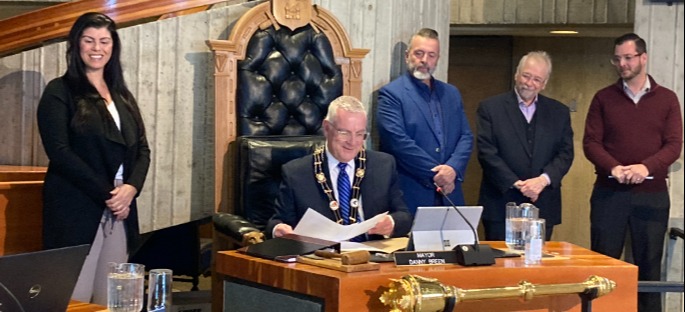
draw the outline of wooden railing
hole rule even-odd
[[[83,0],[54,5],[43,9],[30,12],[11,18],[0,20],[0,56],[4,56],[43,44],[57,39],[66,37],[74,21],[82,14],[86,12],[101,12],[108,15],[119,24],[129,24],[136,21],[171,17],[195,12],[207,9],[212,4],[228,2],[246,2],[244,1],[210,0],[120,0],[116,1],[108,0]]]

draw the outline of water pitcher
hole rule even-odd
[[[523,252],[525,248],[525,241],[527,229],[527,221],[531,219],[537,219],[539,214],[539,209],[532,204],[528,203],[522,203],[520,206],[513,202],[506,203],[505,236],[505,243],[510,250]]]
[[[139,312],[143,309],[144,281],[145,269],[144,265],[132,263],[115,263],[113,262],[109,264],[108,281],[108,308],[110,312]]]

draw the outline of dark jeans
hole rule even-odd
[[[620,258],[624,247],[626,231],[630,230],[632,252],[635,265],[639,268],[638,279],[645,281],[656,281],[661,280],[661,264],[663,252],[665,235],[668,225],[670,202],[668,192],[648,193],[632,193],[628,191],[617,191],[595,185],[591,198],[591,250],[616,258]],[[661,312],[661,293],[638,293],[638,312],[650,311]]]

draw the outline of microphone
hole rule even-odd
[[[457,263],[463,266],[476,266],[491,265],[495,263],[495,260],[493,252],[490,246],[486,244],[480,244],[476,230],[467,218],[462,213],[458,208],[436,183],[434,183],[437,192],[441,194],[447,200],[451,206],[467,224],[470,228],[474,237],[474,244],[470,245],[458,245],[452,250],[456,251],[457,259]]]

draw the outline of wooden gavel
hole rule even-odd
[[[370,254],[367,250],[362,250],[352,251],[343,253],[339,253],[328,251],[320,250],[315,251],[315,255],[320,257],[327,258],[340,258],[343,265],[354,265],[359,264],[368,263],[370,259]]]

